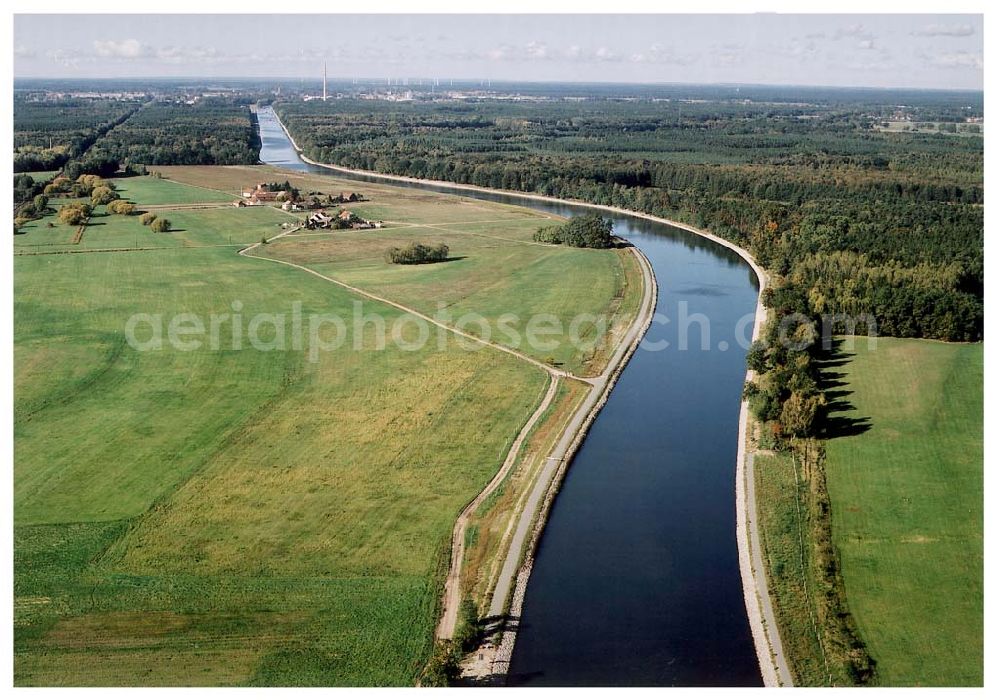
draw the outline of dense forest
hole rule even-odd
[[[218,165],[257,164],[260,146],[255,117],[246,105],[234,100],[219,98],[203,98],[192,104],[181,102],[157,102],[149,104],[99,139],[88,154],[91,158],[116,161],[122,164],[138,163],[145,165]]]
[[[882,133],[874,128],[888,110],[868,104],[835,104],[595,100],[504,103],[493,101],[391,103],[354,100],[278,103],[275,109],[308,155],[316,160],[376,171],[538,193],[640,210],[705,227],[746,247],[774,274],[774,298],[784,312],[811,315],[872,314],[881,334],[975,341],[982,337],[983,233],[983,139],[975,134]],[[953,117],[975,113],[959,102],[946,103],[933,94],[923,113]]]
[[[142,103],[134,100],[63,98],[38,99],[16,98],[14,111],[15,133],[15,173],[60,169],[70,163],[78,164],[76,171],[109,175],[121,167],[148,165],[254,164],[258,162],[260,144],[255,118],[243,98],[202,98],[191,104],[177,100]]]
[[[133,100],[69,98],[51,99],[38,99],[32,95],[22,96],[14,94],[14,173],[56,170],[72,159],[79,157],[89,149],[98,138],[141,108],[141,103]]]

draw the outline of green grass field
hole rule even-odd
[[[60,170],[51,170],[49,171],[34,171],[23,173],[32,177],[34,182],[39,183],[48,182],[55,178],[55,176],[59,174]]]
[[[452,337],[417,350],[378,349],[373,328],[346,326],[346,344],[311,361],[307,347],[263,350],[250,347],[248,323],[256,314],[291,314],[296,302],[306,320],[312,312],[351,317],[358,296],[309,274],[265,260],[240,257],[229,243],[256,241],[289,217],[270,208],[165,210],[180,231],[154,235],[132,218],[118,217],[85,233],[98,247],[134,232],[174,241],[163,250],[19,256],[15,258],[15,510],[15,683],[21,685],[412,685],[429,655],[452,523],[461,509],[493,475],[511,441],[543,395],[548,378],[536,367],[496,350],[464,351]],[[137,350],[125,341],[126,322],[134,314],[173,314],[220,315],[219,348]],[[178,198],[174,183],[143,178],[145,205]],[[403,312],[365,300],[361,309],[392,324]],[[242,318],[241,348],[232,347],[234,301]],[[65,234],[43,226],[17,239]],[[479,218],[519,215],[494,208],[476,211]],[[470,258],[499,252],[469,247]],[[613,271],[616,258],[604,255],[605,265]]]
[[[211,188],[197,186],[149,176],[118,178],[113,180],[122,198],[133,202],[139,206],[146,205],[190,204],[195,203],[228,203],[237,198],[237,188],[233,188],[231,192],[221,191]]]
[[[609,354],[637,312],[641,298],[640,271],[632,254],[622,250],[585,250],[535,244],[531,236],[552,218],[530,209],[416,190],[404,190],[380,183],[361,183],[332,176],[286,172],[267,166],[192,167],[172,166],[159,169],[167,179],[200,187],[233,192],[253,182],[288,180],[303,193],[361,192],[366,201],[343,206],[365,218],[390,222],[389,228],[372,231],[303,232],[274,242],[259,254],[301,264],[349,284],[434,316],[442,306],[453,321],[469,313],[480,315],[490,323],[493,340],[578,374],[598,374]],[[385,249],[414,242],[449,244],[451,260],[444,264],[411,266],[386,264]],[[536,332],[539,343],[528,343],[527,329],[530,318],[551,314],[563,331],[549,336]],[[573,331],[581,343],[570,342],[570,325],[580,313],[606,320],[605,326],[582,319]],[[496,322],[505,314],[515,315],[504,322],[516,335],[505,333]],[[472,321],[464,329],[481,336],[479,325]],[[544,331],[549,322],[540,317],[533,329]]]
[[[552,360],[565,369],[582,374],[600,372],[617,337],[637,311],[639,300],[637,279],[640,273],[630,252],[618,250],[588,250],[533,244],[530,238],[540,225],[535,218],[488,224],[454,224],[431,227],[411,226],[375,231],[293,235],[271,244],[262,254],[302,264],[344,282],[392,300],[401,301],[425,314],[446,313],[453,323],[466,317],[465,330],[486,337],[475,317],[486,319],[490,338],[543,361]],[[450,261],[432,265],[395,265],[384,261],[384,251],[415,242],[448,244]],[[551,320],[564,330],[553,337],[540,332]],[[578,320],[573,333],[581,344],[573,343],[570,330],[580,313],[591,317]],[[500,321],[513,332],[505,332]]]
[[[187,247],[218,245],[246,245],[280,233],[283,225],[295,224],[295,217],[274,207],[257,207],[237,208],[225,206],[234,198],[209,189],[151,177],[135,177],[112,179],[121,198],[137,203],[140,212],[144,205],[154,206],[156,216],[171,220],[171,231],[157,234],[141,224],[139,216],[122,216],[108,214],[105,206],[96,206],[79,242],[73,243],[78,227],[61,223],[56,212],[66,203],[86,200],[59,198],[50,201],[51,212],[43,218],[26,223],[14,240],[15,252],[22,253],[77,251],[84,249],[119,249]],[[208,208],[187,208],[183,205],[205,203]]]
[[[839,550],[848,603],[864,639],[877,663],[881,683],[888,685],[982,685],[983,673],[983,345],[952,345],[910,339],[879,339],[875,350],[859,339],[848,364],[843,367],[847,406],[838,415],[871,422],[868,431],[827,441],[827,480],[833,511],[833,537]]]
[[[983,346],[908,339],[879,338],[874,349],[859,337],[853,350],[846,345],[824,368],[831,411],[823,465],[832,516],[832,539],[839,557],[844,599],[858,633],[876,663],[877,683],[889,686],[933,686],[982,685],[983,672]],[[759,453],[755,459],[758,507],[772,596],[778,610],[783,645],[796,681],[803,685],[851,685],[845,650],[826,637],[817,602],[826,594],[810,548],[817,515],[811,508],[810,485],[802,459],[786,453]]]
[[[810,525],[805,505],[807,488],[802,480],[801,465],[787,452],[763,452],[755,455],[755,478],[759,529],[767,571],[769,592],[774,606],[785,656],[795,684],[801,686],[837,686],[850,685],[852,681],[841,659],[828,659],[821,642],[814,601],[816,585],[809,550]]]

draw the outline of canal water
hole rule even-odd
[[[571,464],[544,530],[528,586],[508,680],[509,685],[605,686],[735,686],[762,684],[743,600],[735,533],[735,469],[739,407],[758,282],[751,268],[733,251],[681,229],[625,215],[611,215],[616,233],[638,246],[649,259],[659,284],[657,316]],[[295,170],[333,175],[332,171],[302,162],[269,107],[259,113],[263,162]],[[427,189],[518,205],[561,215],[582,211],[580,207],[433,185],[392,182],[394,186]],[[370,182],[378,177],[335,175]]]

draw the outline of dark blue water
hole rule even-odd
[[[749,266],[730,250],[685,231],[635,217],[613,215],[615,232],[640,248],[650,261],[659,284],[658,316],[613,391],[569,469],[542,536],[528,587],[508,681],[515,685],[759,686],[761,682],[743,600],[735,535],[735,468],[739,406],[745,367],[745,355],[757,293],[757,280]],[[262,161],[278,166],[330,175],[330,171],[302,163],[270,111],[261,112]],[[579,207],[438,186],[392,183],[514,204],[567,216]],[[351,177],[365,181],[378,180],[368,176]]]

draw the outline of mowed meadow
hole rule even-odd
[[[260,350],[248,345],[245,326],[255,314],[330,313],[350,320],[356,305],[391,324],[405,312],[361,297],[299,269],[236,253],[241,245],[279,234],[290,215],[270,208],[237,209],[225,206],[230,188],[197,178],[232,177],[233,168],[191,168],[191,185],[148,177],[116,181],[122,196],[171,220],[177,230],[157,235],[131,217],[95,216],[78,243],[44,221],[27,227],[15,242],[15,683],[22,685],[413,685],[430,653],[452,525],[461,509],[493,476],[511,442],[544,394],[548,378],[538,367],[495,349],[465,350],[449,333],[420,349],[378,348],[374,326],[348,327],[342,347],[310,357],[308,347]],[[125,341],[125,323],[136,313],[169,317],[179,313],[230,315],[220,325],[220,348],[137,350]],[[506,234],[485,221],[525,216],[494,204],[481,209],[449,197],[444,204],[425,202],[438,220],[469,221],[499,245]],[[609,283],[593,286],[583,308],[619,308],[624,293],[613,282],[624,275],[619,256],[597,255],[591,269]],[[417,207],[411,221],[389,187],[372,188],[370,207],[384,206],[406,225],[430,220]],[[525,284],[518,304],[517,280],[505,284],[513,313],[528,313],[537,289]],[[390,299],[422,304],[419,280],[411,280]],[[273,179],[273,170],[242,168],[237,178]],[[515,253],[469,246],[464,258]],[[236,314],[245,328],[240,349],[230,342]],[[571,278],[577,251],[565,251],[566,276]],[[566,355],[567,365],[582,366],[584,357]],[[393,240],[395,230],[367,233]],[[408,323],[403,334],[412,341],[417,331]],[[338,191],[320,178],[314,186]]]
[[[861,428],[827,441],[827,480],[832,508],[834,540],[839,551],[846,596],[862,637],[878,664],[879,681],[885,685],[981,685],[983,681],[983,344],[949,344],[924,340],[879,338],[875,348],[859,337],[852,349],[845,344],[842,354],[848,362],[835,370],[842,385],[835,416]]]
[[[301,264],[356,287],[391,300],[405,299],[409,306],[425,314],[449,319],[449,323],[461,322],[463,330],[491,340],[580,375],[598,374],[637,308],[641,296],[640,273],[635,257],[625,250],[585,250],[532,243],[531,237],[540,225],[537,217],[482,224],[401,225],[384,231],[377,239],[361,231],[335,235],[306,233],[284,237],[259,254]],[[395,265],[384,261],[385,246],[403,247],[414,241],[447,244],[452,259],[445,265]]]
[[[824,468],[832,518],[832,543],[839,557],[840,583],[856,631],[876,665],[876,683],[885,686],[977,686],[983,683],[983,344],[948,344],[932,340],[881,338],[870,348],[867,338],[844,338],[823,365],[823,380],[830,402],[826,431]],[[849,651],[821,638],[815,626],[813,601],[826,593],[814,584],[808,538],[814,515],[795,497],[809,488],[801,462],[781,453],[760,453],[755,461],[762,538],[769,563],[771,593],[781,611],[782,640],[795,680],[802,685],[851,684],[842,660]]]

